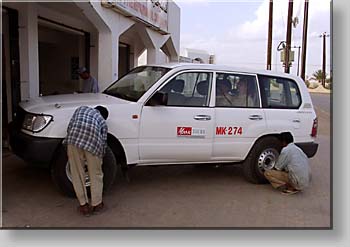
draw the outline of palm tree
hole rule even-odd
[[[316,71],[312,74],[313,78],[319,82],[321,82],[323,78],[323,74],[322,70],[318,70]]]

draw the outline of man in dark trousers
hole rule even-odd
[[[96,213],[100,212],[105,208],[102,200],[103,182],[103,178],[102,163],[107,145],[107,138],[108,128],[105,120],[108,118],[108,110],[102,106],[98,106],[94,108],[83,106],[76,109],[69,123],[67,131],[67,136],[64,141],[67,145],[67,151],[72,178],[73,186],[80,205],[78,208],[79,212],[84,216],[88,216],[92,213]],[[86,163],[91,185],[90,184],[91,197],[91,206],[90,206],[85,184],[85,172],[84,167]]]
[[[292,135],[288,132],[284,132],[279,135],[279,139],[282,145],[282,150],[273,170],[269,170],[265,171],[264,175],[270,182],[273,187],[284,193],[289,194],[293,194],[303,190],[308,187],[311,180],[311,171],[308,158],[304,152],[297,146],[293,143],[294,139]]]

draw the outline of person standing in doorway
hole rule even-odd
[[[311,181],[311,170],[309,164],[308,158],[304,152],[297,146],[293,143],[294,139],[291,133],[287,132],[284,132],[279,135],[279,139],[282,145],[282,149],[280,154],[275,165],[275,169],[271,170],[266,170],[264,174],[269,181],[273,187],[286,194],[293,194],[303,190],[308,187]]]
[[[107,145],[107,138],[108,128],[105,120],[108,118],[108,110],[102,106],[98,106],[94,108],[83,106],[76,109],[69,123],[67,130],[67,135],[63,143],[67,145],[67,153],[72,177],[72,181],[75,192],[80,205],[77,210],[84,216],[88,216],[92,213],[96,213],[101,212],[104,208],[104,204],[102,199],[103,187],[103,176],[102,165],[103,159]],[[85,185],[85,164],[87,167],[90,181],[91,201],[91,206],[90,206],[86,188]]]
[[[99,88],[97,80],[92,76],[91,75],[89,71],[84,67],[82,67],[78,69],[78,73],[81,79],[83,79],[83,88],[82,92],[85,93],[97,93],[99,92]]]

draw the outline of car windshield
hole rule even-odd
[[[135,102],[138,101],[141,96],[160,79],[163,75],[167,73],[170,69],[162,67],[142,66],[143,67],[138,67],[131,71],[120,79],[114,83],[104,91],[104,93],[113,96],[123,99]]]

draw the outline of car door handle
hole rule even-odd
[[[249,118],[251,120],[261,120],[264,118],[260,115],[250,115]]]
[[[296,123],[300,123],[300,120],[298,119],[294,119],[293,122]]]
[[[207,115],[197,115],[193,117],[195,118],[193,119],[201,121],[206,121],[211,120],[211,116]]]

